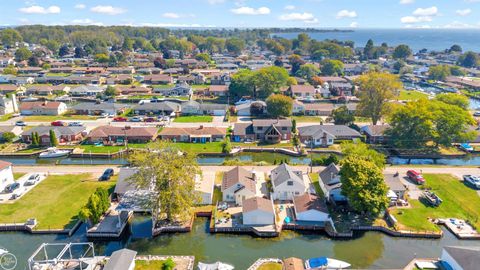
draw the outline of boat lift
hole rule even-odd
[[[43,243],[33,254],[28,260],[28,264],[29,270],[50,269],[69,269],[74,265],[80,270],[86,270],[93,269],[97,262],[98,258],[95,257],[94,246],[90,241],[85,243]],[[49,247],[57,248],[55,249],[61,248],[61,252],[54,252],[54,254],[49,254]],[[82,250],[81,254],[75,254],[78,249]]]

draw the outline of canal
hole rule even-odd
[[[102,255],[109,255],[114,251],[123,247],[131,248],[142,254],[194,255],[197,261],[209,262],[220,261],[232,264],[238,269],[244,270],[259,257],[274,257],[283,258],[293,256],[305,259],[313,257],[324,256],[332,257],[350,262],[354,268],[386,269],[399,268],[404,266],[415,257],[431,257],[435,258],[440,256],[442,247],[450,245],[469,246],[480,246],[480,241],[460,241],[447,231],[441,240],[427,240],[400,238],[393,238],[377,232],[368,232],[352,240],[331,240],[323,235],[315,234],[299,234],[287,231],[282,233],[280,237],[269,239],[257,238],[247,235],[209,234],[207,230],[209,221],[205,218],[198,218],[194,224],[192,232],[188,233],[170,234],[157,237],[153,239],[133,239],[127,236],[123,241],[101,242],[96,243],[96,253]],[[71,238],[55,235],[33,235],[22,233],[0,233],[0,247],[4,247],[17,256],[20,263],[17,269],[25,269],[26,261],[32,252],[43,242],[75,242],[86,241],[84,234],[86,227],[82,227]]]

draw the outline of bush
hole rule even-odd
[[[327,166],[331,164],[332,163],[338,164],[339,163],[339,159],[338,156],[331,154],[328,156],[323,156],[319,158],[313,159],[312,158],[311,164],[312,162],[312,166]]]
[[[225,137],[225,139],[223,143],[222,144],[222,153],[226,153],[226,154],[230,153],[232,149],[230,139],[230,137]]]
[[[163,263],[162,270],[172,270],[174,269],[176,265],[172,258],[169,258]]]
[[[12,142],[13,140],[16,136],[14,133],[10,132],[7,132],[3,133],[2,137],[3,141],[8,142]]]

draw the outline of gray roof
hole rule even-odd
[[[292,122],[291,119],[255,119],[251,121],[254,127],[260,126],[267,127],[274,125],[278,127],[290,127],[292,126]]]
[[[315,138],[323,136],[323,133],[328,133],[335,137],[347,137],[356,138],[361,137],[361,134],[355,130],[344,125],[314,125],[310,126],[299,127],[298,129],[301,136],[305,136],[309,137],[312,136]]]
[[[274,186],[278,186],[288,180],[292,180],[298,182],[302,184],[304,183],[301,171],[294,171],[292,167],[284,163],[272,170],[271,175],[271,180]]]
[[[452,246],[444,247],[445,251],[452,257],[463,270],[478,270],[480,265],[480,247],[468,247]]]
[[[163,111],[161,110],[170,111],[179,111],[181,106],[179,104],[172,102],[168,101],[164,101],[162,102],[146,103],[140,104],[134,107],[134,110],[148,110]]]
[[[127,192],[127,191],[131,191],[136,189],[134,184],[133,184],[128,181],[127,180],[138,171],[134,168],[121,168],[118,175],[118,179],[114,190],[114,193],[119,194],[123,194]]]
[[[340,173],[340,169],[336,164],[332,163],[331,164],[327,166],[324,170],[319,173],[319,177],[322,182],[323,182],[325,187],[329,190],[330,190],[341,187],[341,182],[334,178]]]
[[[103,269],[104,270],[129,270],[132,263],[135,259],[137,252],[132,250],[127,249],[123,248],[125,249],[118,250],[112,253],[112,254]]]
[[[83,85],[79,86],[70,90],[70,92],[103,92],[104,90],[104,88],[94,85]]]
[[[86,102],[82,102],[84,103],[79,103],[73,106],[72,107],[73,110],[103,110],[116,109],[120,109],[128,107],[128,105],[108,102],[96,103]]]

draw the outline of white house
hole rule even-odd
[[[459,270],[475,270],[479,269],[480,265],[480,247],[474,247],[452,246],[445,246],[442,251],[441,258],[442,264],[448,264],[449,268],[446,267],[446,269]]]
[[[242,205],[244,200],[250,198],[257,196],[259,189],[257,186],[257,176],[255,172],[248,171],[241,167],[238,166],[227,172],[223,176],[221,189],[223,196],[223,201],[230,202],[234,202],[238,205]]]
[[[298,196],[294,196],[293,200],[294,206],[295,216],[297,221],[316,222],[329,222],[330,218],[328,209],[325,203],[316,196],[308,193],[303,194]]]
[[[12,183],[14,183],[14,178],[12,170],[12,163],[0,160],[0,192],[3,192],[6,186]]]
[[[242,204],[243,222],[244,225],[255,225],[259,226],[270,225],[275,225],[275,219],[274,208],[272,200],[259,197],[252,197],[244,200]]]
[[[329,164],[324,170],[319,173],[319,177],[320,179],[319,184],[327,200],[334,203],[341,202],[346,202],[347,198],[342,194],[340,177],[339,173],[341,169],[333,163]]]
[[[274,200],[292,200],[294,196],[298,196],[307,192],[309,185],[305,180],[301,171],[294,171],[293,168],[286,164],[282,164],[271,171],[270,178],[272,183],[273,189],[272,196]]]
[[[20,106],[20,111],[22,115],[60,115],[66,113],[68,108],[66,104],[62,102],[50,101],[38,101],[36,102],[22,102]]]

